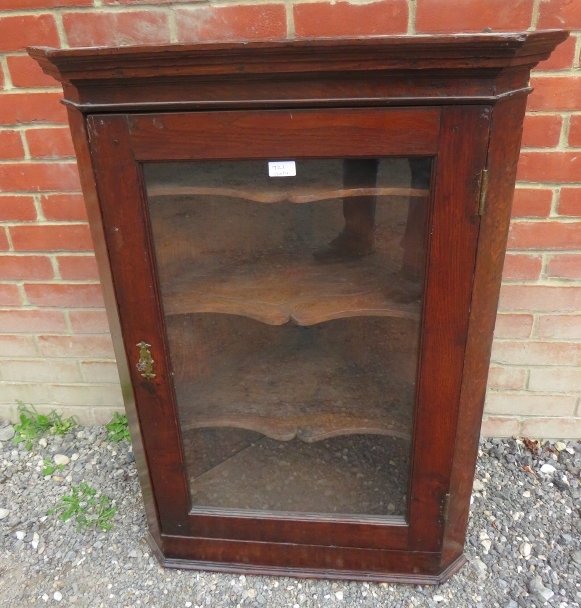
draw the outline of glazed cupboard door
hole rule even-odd
[[[449,483],[479,224],[478,201],[488,135],[488,109],[480,106],[447,108],[236,111],[89,116],[88,127],[108,250],[136,403],[164,545],[175,558],[187,555],[201,562],[222,561],[293,570],[307,564],[329,570],[383,570],[403,560],[436,571],[434,552],[440,550]]]

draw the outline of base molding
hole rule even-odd
[[[163,553],[161,548],[151,535],[147,533],[146,538],[148,543],[161,566],[168,568],[238,574],[262,576],[288,576],[300,578],[346,580],[369,582],[378,582],[427,585],[438,585],[443,583],[462,568],[467,561],[466,555],[462,554],[438,575],[426,575],[391,572],[387,573],[321,569],[312,569],[232,563],[231,564],[166,557]]]

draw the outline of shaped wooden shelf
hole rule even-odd
[[[413,384],[405,381],[403,377],[414,377],[414,370],[403,369],[414,365],[413,357],[394,363],[400,367],[401,373],[391,373],[386,368],[390,365],[358,366],[350,362],[335,350],[327,350],[315,342],[311,344],[305,342],[292,349],[278,347],[216,373],[210,381],[176,384],[178,403],[182,404],[180,417],[182,430],[211,427],[233,427],[256,431],[278,441],[289,441],[296,437],[308,443],[336,436],[354,434],[378,434],[410,439],[414,392]]]
[[[407,303],[398,302],[397,299],[409,299],[399,286],[397,275],[382,265],[383,258],[374,254],[351,261],[334,263],[319,263],[311,253],[302,256],[270,255],[252,262],[242,261],[204,274],[184,273],[163,292],[166,315],[209,312],[242,315],[273,325],[280,325],[290,321],[305,326],[340,318],[356,316],[387,316],[418,320],[420,315],[420,299]]]
[[[266,190],[262,189],[248,190],[241,188],[226,188],[206,187],[153,185],[148,187],[147,192],[149,197],[165,196],[169,197],[182,196],[217,196],[240,199],[262,203],[272,203],[289,202],[299,204],[310,203],[319,201],[362,196],[402,196],[416,198],[427,198],[431,192],[427,189],[419,189],[388,187],[380,188],[320,189],[308,188],[300,189],[296,188],[285,190]]]

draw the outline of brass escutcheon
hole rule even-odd
[[[137,346],[139,349],[139,360],[136,366],[138,370],[144,378],[151,379],[155,377],[155,373],[152,373],[154,361],[151,355],[149,348],[151,345],[143,341],[137,344]]]

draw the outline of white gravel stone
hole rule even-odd
[[[343,600],[344,596],[344,595],[343,591],[338,591],[334,593],[337,600]]]
[[[55,601],[60,602],[63,598],[62,592],[56,591],[53,596],[53,597]]]
[[[554,592],[550,589],[544,586],[541,576],[536,576],[529,581],[528,587],[529,591],[532,595],[536,595],[542,597],[546,601],[550,600],[554,596]]]
[[[56,454],[54,457],[54,461],[56,465],[66,465],[70,463],[70,458],[67,456],[63,454]]]
[[[531,554],[532,548],[531,544],[527,542],[524,542],[520,545],[519,550],[520,554],[525,558],[530,556]]]
[[[484,580],[487,575],[487,567],[485,563],[477,557],[471,560],[471,564],[479,580]]]
[[[475,479],[473,483],[473,491],[481,492],[481,491],[485,489],[485,484],[481,481],[479,479]]]
[[[12,439],[14,437],[15,433],[14,427],[11,425],[9,425],[4,427],[0,428],[0,441],[8,441]]]
[[[20,530],[16,532],[15,535],[18,540],[24,540],[26,533],[25,531]]]
[[[552,474],[556,469],[553,465],[549,464],[544,464],[540,469],[542,473],[548,474]]]
[[[431,599],[436,602],[441,602],[445,600],[444,596],[440,595],[436,595]]]
[[[40,447],[45,448],[48,446],[48,442],[46,438],[42,437],[38,442]]]
[[[557,441],[554,446],[556,450],[560,452],[566,449],[567,447],[567,445],[565,443]]]
[[[10,510],[5,508],[0,508],[0,520],[4,519],[5,518],[10,514]]]

